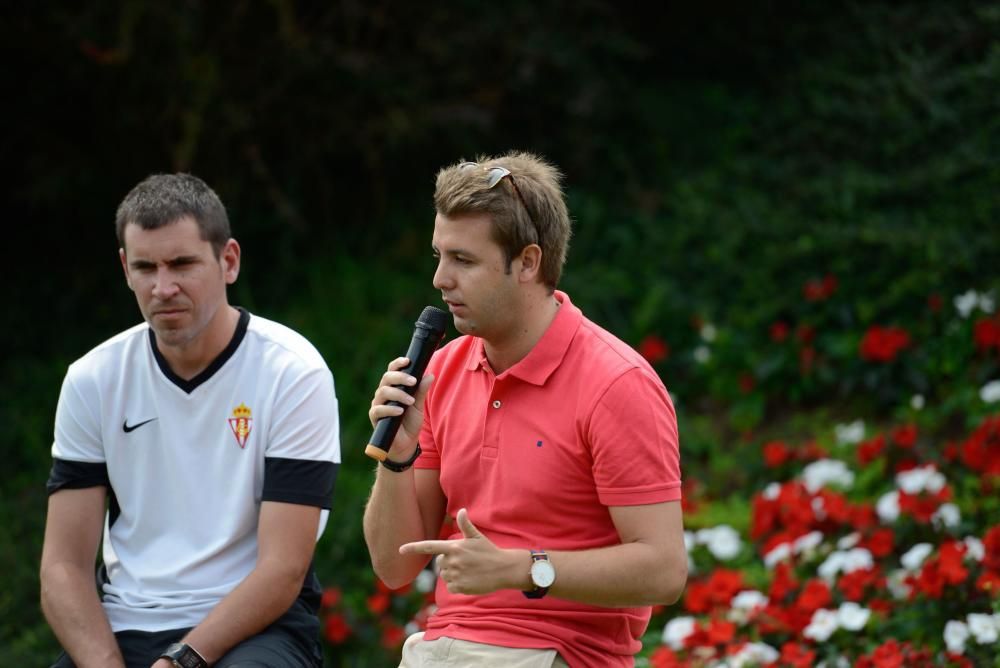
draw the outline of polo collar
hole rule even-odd
[[[583,319],[581,310],[574,306],[566,293],[556,290],[555,297],[561,305],[555,317],[543,335],[526,357],[500,375],[511,375],[529,383],[540,386],[545,384],[550,375],[559,367]],[[487,367],[483,340],[477,337],[472,345],[466,366],[467,370],[472,371]]]

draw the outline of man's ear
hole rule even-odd
[[[124,248],[119,248],[119,255],[123,271],[125,275],[126,281],[129,288],[130,289],[134,290],[131,281],[127,260],[126,253]]]
[[[225,244],[220,252],[220,262],[222,266],[226,284],[233,284],[236,280],[239,274],[240,267],[241,249],[236,239],[230,238]]]
[[[528,283],[540,280],[541,272],[542,250],[537,244],[530,244],[523,249],[518,257],[520,261],[519,280]]]

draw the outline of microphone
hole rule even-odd
[[[432,355],[443,339],[449,316],[447,312],[432,306],[426,306],[416,322],[413,335],[405,356],[410,363],[400,371],[415,377],[417,383],[412,386],[396,385],[412,396],[420,382]],[[388,452],[402,422],[402,415],[381,418],[376,424],[374,432],[365,450],[366,455],[381,462],[386,459]],[[402,406],[398,401],[390,401],[387,405]]]

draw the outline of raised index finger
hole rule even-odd
[[[456,541],[450,540],[427,540],[408,543],[399,547],[399,554],[445,554]]]

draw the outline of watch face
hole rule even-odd
[[[555,570],[551,563],[547,560],[538,560],[533,562],[531,569],[531,577],[535,586],[543,588],[549,587],[554,583],[555,577]]]

